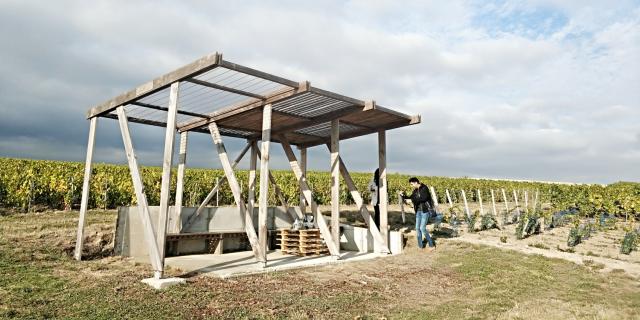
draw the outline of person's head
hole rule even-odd
[[[420,187],[420,182],[418,178],[414,177],[413,177],[409,179],[409,182],[414,189],[416,189]]]

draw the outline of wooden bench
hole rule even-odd
[[[170,255],[176,256],[180,254],[178,247],[178,242],[184,240],[206,240],[207,246],[206,252],[210,252],[213,247],[214,251],[224,239],[239,238],[247,238],[246,232],[236,231],[218,231],[216,232],[199,232],[166,234],[166,240],[167,248],[166,252]],[[221,249],[219,253],[222,253]]]

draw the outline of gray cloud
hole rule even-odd
[[[74,160],[83,160],[88,124],[83,115],[89,107],[215,50],[224,52],[226,59],[298,80],[311,80],[314,85],[365,99],[374,98],[380,104],[424,116],[422,125],[388,132],[390,171],[432,175],[516,178],[588,182],[639,181],[640,137],[637,127],[640,109],[640,8],[633,2],[623,2],[614,8],[597,3],[544,1],[526,3],[512,2],[479,6],[460,1],[444,4],[412,0],[399,7],[394,1],[278,2],[187,3],[161,2],[70,1],[50,3],[19,1],[3,1],[0,10],[0,64],[0,156]],[[369,171],[377,165],[375,135],[343,142],[344,157],[352,171]],[[122,144],[116,122],[105,118],[99,123],[96,161],[124,163]],[[132,125],[134,142],[142,164],[159,165],[164,129]],[[189,166],[219,167],[208,135],[191,135]],[[500,23],[519,13],[540,10],[552,11],[567,24],[551,27],[547,21],[522,23],[516,29]],[[328,168],[328,153],[323,147],[310,150],[310,167],[321,171]],[[273,168],[287,168],[281,148],[274,147]],[[229,137],[227,147],[232,154],[238,152],[243,142]]]

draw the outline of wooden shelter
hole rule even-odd
[[[156,278],[163,278],[166,233],[180,233],[180,225],[167,226],[170,202],[170,179],[173,161],[175,135],[180,133],[180,139],[175,206],[178,218],[182,207],[184,174],[189,131],[210,134],[218,154],[237,207],[245,218],[245,229],[256,260],[264,266],[266,262],[268,183],[276,184],[269,171],[269,160],[271,141],[281,144],[299,184],[302,213],[308,204],[332,256],[339,258],[339,183],[341,174],[382,253],[389,253],[388,242],[386,160],[386,130],[420,123],[420,115],[411,116],[379,106],[373,100],[363,101],[314,87],[308,81],[296,82],[224,60],[222,54],[214,53],[201,58],[192,63],[166,74],[90,109],[87,114],[90,126],[75,256],[78,261],[82,258],[83,232],[89,195],[89,186],[96,126],[99,118],[118,119],[144,230],[145,239]],[[339,141],[373,133],[378,135],[380,182],[380,230],[376,226],[339,153]],[[166,127],[160,202],[160,214],[157,227],[152,224],[138,164],[130,135],[129,122]],[[331,225],[329,226],[319,211],[305,177],[307,148],[325,144],[330,150],[331,178]],[[244,154],[251,149],[248,199],[243,199],[238,181],[233,170]],[[246,139],[247,145],[236,159],[231,162],[222,139],[223,135]],[[194,216],[204,208],[224,181],[220,180]],[[259,200],[255,197],[256,172],[259,157],[260,164]],[[252,213],[255,206],[259,208],[257,233],[253,226]],[[277,185],[274,189],[283,205],[288,206]],[[292,144],[300,149],[300,160],[294,153]]]

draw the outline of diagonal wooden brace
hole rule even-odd
[[[341,174],[350,193],[369,229],[375,242],[379,244],[381,253],[388,254],[391,252],[385,243],[379,229],[376,225],[373,217],[368,210],[367,206],[365,205],[362,197],[350,175],[350,174],[343,161],[341,157],[339,157],[340,169]],[[327,147],[331,147],[328,144]]]
[[[306,200],[310,204],[311,210],[319,227],[321,234],[325,241],[331,255],[338,259],[340,254],[339,248],[333,240],[331,233],[323,216],[320,212],[316,203],[312,196],[312,192],[309,187],[299,165],[295,155],[288,141],[284,135],[280,135],[279,140],[285,152],[293,172],[301,187]]]
[[[292,217],[293,221],[297,218],[298,218],[302,219],[303,217],[301,213],[300,214],[296,212],[295,214],[292,214],[289,209],[289,205],[285,197],[283,192],[278,185],[274,177],[270,171],[269,173],[269,179],[274,188],[276,195],[280,201],[283,206],[285,207],[285,211]],[[258,148],[257,153],[258,157],[261,158],[261,153],[259,149]]]
[[[217,150],[224,171],[235,200],[240,212],[241,216],[244,216],[245,226],[245,230],[246,232],[255,257],[259,262],[266,263],[262,251],[259,246],[258,239],[253,222],[252,214],[247,211],[245,204],[240,191],[240,187],[230,162],[219,131],[217,124],[213,122],[209,124],[209,128],[212,138]]]
[[[151,220],[146,196],[144,191],[144,187],[140,173],[139,167],[133,146],[128,125],[127,117],[123,105],[117,108],[118,118],[127,158],[134,188],[138,205],[139,213],[144,232],[144,236],[147,246],[152,267],[154,268],[156,278],[162,277],[163,270],[155,234]]]
[[[189,218],[182,229],[186,229],[192,225],[193,223],[202,212],[206,205],[211,201],[213,197],[219,189],[226,181],[226,176],[223,176],[217,183],[204,200],[193,215],[189,217]],[[252,144],[248,143],[236,158],[232,164],[232,169],[234,169],[244,156],[249,149]]]

